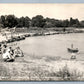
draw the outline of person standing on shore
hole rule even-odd
[[[76,53],[71,53],[71,59],[76,59]]]
[[[0,54],[2,54],[2,46],[1,48],[2,44],[0,44]]]

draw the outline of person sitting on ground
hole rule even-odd
[[[6,53],[7,47],[8,46],[3,44],[2,47],[2,54],[5,53]]]
[[[13,57],[14,53],[14,49],[13,51],[12,47],[9,47],[11,56]]]
[[[3,60],[6,62],[13,62],[14,60],[15,59],[11,56],[10,49],[9,49],[4,53],[2,54]]]
[[[21,51],[20,47],[17,47],[14,51],[14,56],[17,57],[23,57],[24,56],[22,50]]]

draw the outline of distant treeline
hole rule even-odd
[[[39,27],[44,28],[59,27],[84,27],[84,21],[80,21],[77,19],[73,19],[71,16],[70,20],[66,19],[67,20],[60,20],[52,18],[46,17],[48,18],[44,18],[42,15],[38,15],[34,17],[33,16],[31,20],[28,16],[24,17],[21,17],[19,18],[14,15],[3,15],[1,16],[0,17],[0,27],[4,28],[9,27],[7,28],[17,27],[15,28],[21,27],[25,27],[29,28],[30,27]]]

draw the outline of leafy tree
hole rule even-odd
[[[80,21],[80,27],[84,27],[84,21]]]
[[[42,15],[38,15],[34,17],[33,17],[31,22],[33,27],[44,27],[45,23],[45,20]]]
[[[19,17],[21,18],[17,19],[17,24],[18,22],[17,27],[24,27],[25,23],[25,18],[23,17]]]
[[[45,27],[61,27],[62,26],[62,22],[63,21],[54,19],[48,18],[45,19],[46,21]]]
[[[4,27],[2,28],[9,27],[9,28],[16,27],[25,27],[29,28],[30,26],[35,27],[42,27],[43,29],[43,27],[47,28],[56,27],[64,27],[62,28],[67,27],[84,27],[84,21],[80,21],[77,19],[73,19],[71,16],[70,20],[66,19],[67,20],[60,20],[52,18],[47,18],[49,17],[45,18],[41,15],[38,15],[32,18],[32,21],[27,15],[26,17],[22,17],[18,18],[13,15],[4,15],[6,16],[2,15],[0,18],[0,27]]]
[[[24,23],[24,27],[27,27],[27,29],[30,25],[30,21],[31,21],[29,17],[26,16],[25,19]]]
[[[80,25],[80,23],[78,19],[76,19],[70,18],[69,26],[72,27],[79,27]]]
[[[68,18],[66,21],[65,19],[62,23],[63,27],[68,27],[69,25],[69,23]]]
[[[27,17],[23,17],[17,18],[17,23],[18,21],[17,27],[29,27],[30,25],[30,21],[31,21],[29,17],[25,16]]]
[[[76,24],[75,22],[76,26],[74,27],[80,27],[80,23],[78,19],[75,20]]]
[[[5,16],[2,15],[0,18],[1,27],[5,27]]]
[[[54,24],[54,20],[51,19],[47,17],[45,20],[45,27],[48,28],[49,28],[54,26],[53,22]]]
[[[3,26],[11,28],[16,26],[17,23],[16,18],[14,15],[8,15],[5,19],[5,25]]]
[[[63,27],[62,22],[62,20],[57,20],[56,23],[56,27]]]

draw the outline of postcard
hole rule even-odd
[[[80,4],[78,3],[74,4],[70,4],[66,3],[65,4],[61,3],[62,4],[56,3],[29,3],[10,3],[12,4],[6,3],[1,3],[0,6],[0,81],[84,81],[84,47],[83,49],[84,43],[84,11],[84,4]]]

